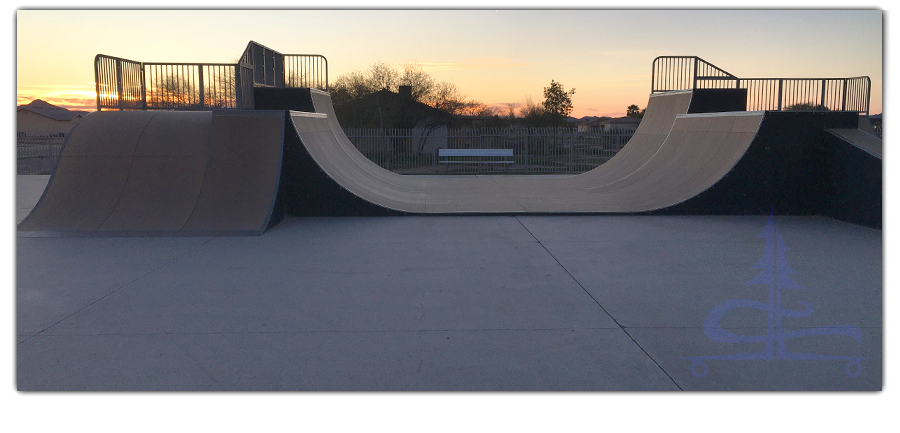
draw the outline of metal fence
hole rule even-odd
[[[595,128],[579,131],[575,128],[528,128],[509,127],[505,128],[417,129],[346,128],[344,132],[357,149],[368,158],[385,169],[404,174],[465,173],[579,173],[593,169],[612,158],[630,139],[635,131],[626,129],[607,129]],[[456,164],[440,164],[437,155],[438,149],[513,149],[513,164],[481,164],[473,157],[470,163]]]
[[[19,137],[17,140],[17,174],[22,175],[48,175],[52,173],[58,161],[65,139],[65,137]]]
[[[154,109],[173,110],[254,109],[253,87],[305,87],[328,90],[327,59],[320,55],[290,54],[286,55],[251,41],[236,64],[218,63],[157,63],[139,62],[100,54],[95,57],[95,78],[97,97],[97,109],[138,110]]]
[[[696,56],[659,56],[653,62],[651,83],[652,93],[677,90],[747,88],[748,98],[747,111],[813,110],[853,111],[868,115],[871,84],[869,77],[831,78],[739,78]]]
[[[344,130],[350,140],[365,156],[386,169],[403,174],[468,173],[491,173],[510,172],[519,174],[536,173],[579,173],[593,169],[610,159],[628,142],[635,131],[626,129],[606,129],[594,128],[580,132],[575,128],[513,128],[413,129],[348,128]],[[17,175],[51,174],[59,158],[66,137],[18,137],[17,142]],[[475,161],[465,164],[438,164],[437,151],[441,149],[513,149],[513,164],[480,164]]]

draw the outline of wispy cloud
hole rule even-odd
[[[33,86],[17,89],[17,105],[27,104],[36,99],[40,99],[57,106],[68,109],[77,110],[92,111],[96,109],[96,98],[95,87],[91,83],[83,85],[51,85]]]

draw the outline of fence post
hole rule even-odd
[[[387,169],[392,170],[393,155],[394,153],[393,148],[390,144],[390,142],[388,138],[386,129],[380,127],[380,132],[383,138],[383,143],[384,147],[387,151]]]
[[[528,135],[524,135],[524,159],[525,171],[529,170],[530,162],[530,145],[528,137]]]

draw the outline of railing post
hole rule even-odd
[[[200,107],[201,109],[205,108],[205,100],[204,77],[203,64],[198,64],[199,90]]]
[[[869,114],[869,110],[871,87],[871,82],[870,78],[866,77],[865,78],[866,85],[865,104],[865,114],[867,118]]]
[[[782,105],[783,85],[783,79],[779,79],[778,82],[778,98],[777,111],[781,111],[782,109]]]
[[[243,109],[242,81],[241,67],[239,63],[234,65],[234,83],[235,101],[236,109]]]
[[[822,79],[821,82],[820,93],[821,91],[820,105],[824,110],[825,108],[826,90],[826,86],[827,84],[825,79]]]
[[[141,100],[142,110],[147,110],[146,90],[145,79],[145,75],[144,64],[140,63],[139,69],[140,73],[140,82]]]
[[[123,109],[123,101],[124,87],[121,67],[122,61],[117,59],[115,62],[116,64],[116,70],[117,92],[117,105],[120,111]]]
[[[693,80],[692,78],[693,86],[692,90],[696,90],[697,88],[697,80],[699,65],[699,59],[698,57],[694,57]]]
[[[99,53],[95,58],[95,86],[97,106],[97,111],[102,111],[101,103],[101,99],[100,94],[101,96],[100,83],[101,79],[100,68],[100,63],[101,59]]]
[[[842,96],[841,111],[846,111],[847,96],[847,92],[848,78],[847,80],[846,78],[842,80],[843,82]]]

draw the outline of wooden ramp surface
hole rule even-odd
[[[40,200],[30,214],[17,227],[23,236],[99,235],[103,236],[261,234],[270,223],[278,187],[284,136],[284,111],[196,112],[134,111],[95,112],[84,118],[72,132],[64,145],[59,162]]]
[[[676,92],[651,96],[645,118],[634,137],[618,155],[596,169],[574,176],[528,175],[476,175],[454,176],[432,175],[400,175],[381,168],[361,154],[344,134],[334,114],[329,94],[311,90],[317,113],[291,112],[294,129],[307,150],[322,170],[344,189],[373,204],[401,212],[446,214],[491,213],[620,213],[656,210],[683,202],[709,188],[734,166],[754,139],[763,116],[762,112],[737,112],[706,114],[687,114],[691,92]]]

